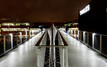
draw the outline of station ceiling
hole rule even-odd
[[[80,10],[90,2],[90,0],[0,0],[0,18],[5,17],[15,18],[22,19],[27,21],[36,22],[34,23],[43,22],[41,23],[45,22],[43,23],[47,22],[45,23],[50,22],[48,23],[53,22],[59,22],[61,23],[71,21],[77,19],[78,19],[78,10]]]

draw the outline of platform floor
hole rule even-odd
[[[71,67],[107,67],[107,58],[102,57],[101,55],[89,48],[79,41],[70,36],[65,34],[65,32],[61,31],[61,32],[65,39],[68,44],[69,48],[68,46],[68,66]]]
[[[0,67],[36,67],[36,58],[35,47],[35,43],[38,41],[42,34],[40,33],[38,34],[32,38],[28,41],[23,44],[22,44],[15,49],[10,52],[4,56],[5,57],[0,58]]]
[[[68,35],[67,37],[66,35],[62,30],[61,32],[62,34],[69,45],[68,46],[68,63],[69,67],[107,67],[107,62],[106,64],[107,59],[101,56],[96,52],[87,47],[80,42]],[[34,46],[36,42],[37,42],[41,35],[41,33],[38,34],[34,37],[25,43],[21,45],[4,56],[5,57],[0,58],[0,67],[36,67],[36,55],[35,46]]]

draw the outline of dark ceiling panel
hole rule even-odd
[[[0,17],[6,17],[17,18],[21,19],[19,18],[33,22],[66,22],[76,19],[78,19],[78,10],[82,9],[84,6],[88,4],[90,0],[0,0]]]

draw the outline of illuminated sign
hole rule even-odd
[[[90,5],[87,5],[85,8],[80,11],[80,15],[81,15],[89,11],[90,9]]]
[[[2,31],[29,31],[29,29],[25,28],[1,28]]]
[[[15,23],[11,22],[7,23],[9,22],[6,22],[2,23],[2,26],[21,26],[21,25],[25,26],[29,26],[31,24],[27,23],[16,23],[14,22]]]

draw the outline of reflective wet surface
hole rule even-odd
[[[92,50],[86,46],[84,45],[80,42],[68,35],[68,36],[63,32],[61,30],[61,32],[68,44],[68,63],[69,67],[107,67],[107,62],[106,64],[107,59],[101,56],[96,52]],[[37,63],[36,65],[37,62],[35,61],[37,60],[36,57],[35,45],[36,43],[39,39],[42,34],[40,33],[38,34],[34,37],[25,43],[21,45],[4,56],[0,58],[0,67],[36,67]]]
[[[35,48],[35,44],[39,39],[42,34],[40,33],[38,34],[34,37],[29,40],[23,44],[22,44],[15,49],[10,52],[3,57],[0,58],[0,67],[36,67],[36,55]]]
[[[68,44],[68,63],[69,67],[107,67],[107,61],[106,63],[107,59],[107,58],[102,57],[101,55],[87,47],[87,46],[84,45],[80,42],[70,36],[65,34],[65,33],[61,31],[61,32]]]

